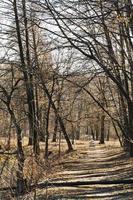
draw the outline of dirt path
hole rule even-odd
[[[75,152],[69,155],[69,161],[63,160],[60,163],[62,170],[57,173],[56,177],[50,181],[58,182],[62,181],[66,182],[89,181],[102,181],[127,180],[125,179],[133,180],[133,159],[128,157],[120,148],[108,148],[104,145],[95,144],[95,147],[89,147],[86,145],[80,146],[78,153]],[[117,200],[126,200],[130,199],[133,200],[133,184],[95,184],[91,185],[81,185],[70,187],[63,187],[57,188],[53,186],[53,188],[49,189],[48,194],[49,192],[49,200],[63,200],[67,199],[74,200],[78,199],[79,200],[94,200],[100,199],[103,200],[108,200],[112,199]]]

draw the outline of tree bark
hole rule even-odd
[[[73,149],[72,145],[69,138],[67,133],[66,130],[65,126],[64,125],[63,121],[58,112],[58,110],[57,110],[55,105],[52,99],[50,94],[49,93],[48,89],[46,88],[45,83],[42,82],[43,87],[45,92],[46,93],[49,100],[51,104],[51,106],[53,109],[55,113],[58,117],[58,120],[61,128],[64,135],[64,137],[67,143],[68,147],[68,151],[72,151]]]
[[[50,109],[51,105],[49,100],[47,112],[46,123],[46,133],[45,146],[45,157],[44,155],[45,159],[48,159],[48,150],[49,142],[48,144],[49,138],[49,121]]]
[[[129,153],[132,158],[133,156],[133,102],[128,102],[128,111],[129,115],[128,113],[129,121],[129,129],[128,136],[129,140],[128,141],[129,149]]]
[[[16,177],[17,175],[17,189],[16,191],[17,195],[20,195],[24,193],[26,189],[26,180],[24,179],[24,175],[23,171],[24,167],[24,154],[22,144],[22,137],[21,133],[22,131],[19,124],[17,122],[15,115],[13,111],[10,107],[9,104],[7,107],[11,117],[11,119],[15,127],[17,135],[17,153],[18,167]]]
[[[99,138],[99,134],[98,125],[95,125],[95,131],[96,135],[95,133],[96,137],[96,140],[100,139]]]
[[[52,142],[56,142],[57,133],[58,127],[58,116],[55,116],[55,121],[54,130]]]
[[[101,117],[101,129],[100,142],[98,143],[103,144],[104,144],[104,140],[105,128],[105,117],[104,113]]]
[[[28,33],[27,22],[25,6],[25,0],[22,0],[23,6],[24,19],[25,27],[26,45],[26,52],[27,64],[29,68],[27,68],[25,61],[21,35],[20,26],[18,15],[17,4],[16,0],[14,0],[13,3],[15,18],[16,28],[18,43],[20,55],[21,63],[21,71],[23,72],[25,84],[27,97],[28,111],[29,129],[29,144],[32,145],[33,143],[33,148],[35,155],[39,153],[39,148],[37,132],[37,126],[35,112],[34,92],[33,89],[33,81],[30,66],[29,47],[29,42]]]

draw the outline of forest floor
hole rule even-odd
[[[77,143],[77,151],[73,152],[68,155],[65,155],[59,163],[61,169],[56,171],[56,176],[48,181],[59,182],[68,182],[75,183],[73,182],[100,181],[112,181],[119,180],[119,181],[128,179],[129,180],[133,180],[133,159],[128,157],[119,146],[117,142],[108,142],[104,145],[100,145],[96,141],[94,147],[89,145],[89,142],[82,141],[82,142]],[[98,184],[84,185],[79,185],[71,187],[72,186],[62,187],[54,187],[47,189],[47,198],[42,195],[42,190],[40,190],[40,199],[57,200],[89,200],[113,200],[133,200],[133,184],[102,184]]]
[[[133,184],[130,183],[126,184],[115,184],[115,181],[133,180],[133,158],[130,158],[119,146],[118,142],[112,141],[113,142],[108,142],[104,145],[100,145],[96,141],[94,146],[92,143],[91,146],[89,141],[76,141],[74,147],[76,150],[72,152],[68,153],[65,152],[66,148],[65,142],[62,140],[61,147],[61,154],[59,158],[58,153],[58,144],[50,143],[50,149],[52,152],[47,163],[44,163],[48,166],[46,168],[41,158],[38,162],[37,169],[35,165],[34,167],[34,171],[31,170],[33,167],[31,169],[31,163],[33,164],[32,160],[29,155],[26,160],[26,173],[29,173],[33,178],[32,174],[34,174],[34,178],[36,183],[41,185],[36,190],[36,192],[30,193],[21,199],[33,200],[31,199],[44,200],[107,200],[133,200]],[[42,184],[47,180],[51,184],[50,188]],[[114,181],[114,183],[107,184],[103,181]],[[24,151],[28,153],[28,149],[26,146]],[[54,183],[62,183],[56,187]],[[11,166],[12,163],[8,163],[8,172],[9,170],[9,165]],[[1,198],[2,200],[6,200],[6,198]],[[86,182],[92,183],[87,185]],[[73,186],[70,186],[72,182]],[[63,186],[64,182],[66,185]],[[10,173],[13,174],[13,171]],[[78,183],[77,185],[74,183]],[[41,145],[44,146],[44,144]],[[82,184],[79,183],[82,182]]]

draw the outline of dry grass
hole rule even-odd
[[[46,180],[53,181],[66,180],[64,181],[73,180],[75,181],[80,179],[85,180],[89,178],[89,180],[97,180],[98,177],[100,180],[106,178],[112,178],[116,179],[120,177],[127,177],[128,173],[132,177],[132,171],[133,159],[128,157],[121,149],[118,141],[110,141],[103,145],[99,145],[98,142],[95,142],[95,147],[89,147],[89,141],[80,140],[75,142],[74,147],[75,150],[69,153],[67,151],[67,146],[64,140],[62,140],[60,148],[61,152],[59,155],[59,144],[50,142],[49,147],[49,151],[52,151],[47,162],[44,158],[44,150],[45,144],[40,142],[41,153],[37,160],[34,156],[32,148],[28,146],[28,139],[25,137],[23,140],[23,144],[25,155],[25,159],[24,174],[29,184],[36,184]],[[15,184],[15,180],[17,164],[16,156],[14,155],[10,156],[6,155],[0,155],[0,160],[1,166],[5,164],[0,181],[1,186],[10,186]],[[66,195],[74,193],[84,193],[86,190],[86,188],[72,189],[68,188],[57,188],[52,188],[47,190],[40,191],[40,195],[49,196],[59,195],[62,189],[62,195]],[[15,150],[16,140],[11,140],[11,150]],[[4,139],[2,139],[3,143],[4,146]],[[86,199],[90,199],[87,196]],[[92,190],[94,191],[95,186]],[[39,189],[38,194],[39,196]]]

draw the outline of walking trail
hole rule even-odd
[[[94,146],[84,145],[80,147],[77,154],[75,152],[71,154],[69,160],[63,160],[60,163],[62,170],[57,173],[55,178],[50,181],[61,183],[59,182],[67,183],[65,182],[73,183],[77,183],[83,182],[75,186],[65,186],[53,187],[48,190],[48,199],[51,200],[66,200],[64,199],[71,200],[92,200],[112,200],[110,199],[117,200],[133,200],[133,183],[116,184],[114,181],[133,180],[133,159],[128,157],[120,148],[116,147],[112,148],[105,145],[99,145],[98,143]],[[86,185],[86,182],[92,182],[92,184]],[[112,183],[106,184],[107,181],[112,181]]]

